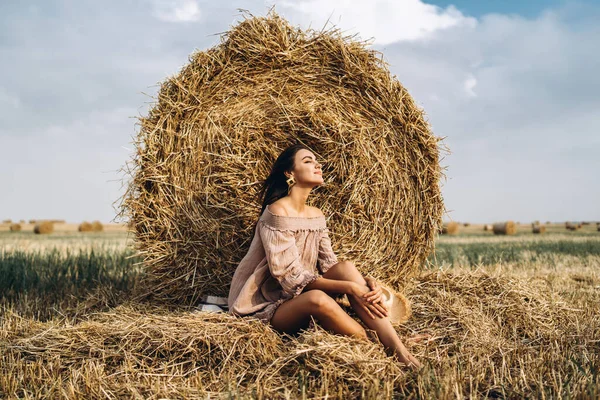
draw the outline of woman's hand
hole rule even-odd
[[[379,303],[385,308],[384,304],[383,306],[382,290],[381,288],[375,279],[369,276],[368,275],[365,279],[369,288],[371,289],[371,291],[363,295],[365,299],[369,302],[374,304]]]
[[[346,294],[353,296],[357,300],[359,304],[367,313],[374,320],[376,315],[382,318],[388,315],[387,309],[385,307],[382,303],[372,303],[368,301],[364,295],[372,292],[369,286],[359,284],[355,282],[350,282],[349,292]]]

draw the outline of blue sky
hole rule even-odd
[[[113,203],[123,194],[120,169],[131,156],[136,116],[145,114],[161,80],[178,72],[194,49],[206,49],[218,43],[217,33],[228,30],[240,17],[239,7],[261,16],[272,6],[295,25],[321,27],[328,18],[344,30],[373,40],[372,47],[383,52],[391,70],[425,110],[436,135],[443,136],[452,153],[441,162],[447,168],[443,191],[450,218],[458,221],[489,222],[511,219],[519,221],[600,220],[600,112],[600,56],[596,50],[600,44],[600,4],[590,1],[471,2],[467,1],[376,0],[368,1],[349,0],[243,1],[216,2],[189,0],[72,1],[59,0],[29,1],[4,0],[0,4],[0,139],[0,188],[0,219],[58,218],[74,222],[97,219],[107,222],[114,217]]]
[[[445,8],[451,5],[469,15],[476,17],[480,17],[486,14],[496,13],[503,14],[513,14],[528,18],[533,18],[537,16],[545,10],[574,3],[563,0],[435,0],[428,3]]]

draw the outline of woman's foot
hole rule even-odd
[[[417,370],[421,368],[422,364],[413,356],[409,353],[408,354],[396,353],[396,357],[400,362],[405,364],[411,368]]]

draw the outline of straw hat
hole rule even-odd
[[[386,307],[388,311],[388,318],[392,324],[398,324],[406,322],[412,314],[409,301],[401,294],[395,291],[389,287],[379,283],[382,290],[383,303]]]
[[[378,283],[382,290],[382,302],[386,307],[388,311],[388,317],[391,323],[396,325],[406,322],[412,314],[410,303],[403,295],[393,290],[389,287],[379,282]],[[339,296],[337,298],[341,305],[347,307],[351,307],[350,303],[348,300],[347,296]]]

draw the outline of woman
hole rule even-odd
[[[382,290],[374,279],[362,276],[351,261],[339,261],[332,250],[324,214],[317,208],[305,204],[312,189],[323,183],[322,169],[314,154],[305,145],[297,144],[284,150],[277,159],[259,194],[263,201],[260,219],[255,226],[255,234],[248,252],[237,267],[233,277],[228,298],[229,311],[235,315],[252,315],[271,325],[279,332],[294,333],[308,326],[312,316],[326,329],[335,333],[367,339],[366,330],[343,310],[333,297],[346,294],[353,308],[368,328],[376,331],[378,338],[387,350],[393,352],[399,361],[416,368],[422,367],[420,363],[404,346],[387,317],[388,309],[383,305]]]

